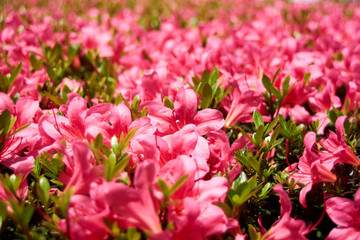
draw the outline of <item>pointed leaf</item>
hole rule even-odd
[[[253,114],[253,117],[256,129],[258,129],[260,125],[264,125],[263,119],[260,113],[256,110],[255,110]]]
[[[4,201],[0,201],[0,229],[1,231],[2,223],[6,220],[7,212],[7,205]]]
[[[276,72],[272,80],[272,82],[273,84],[278,75],[280,71],[280,67],[279,67]]]
[[[262,81],[263,85],[268,92],[271,93],[272,91],[271,92],[272,83],[270,79],[267,75],[263,74]]]
[[[174,108],[174,104],[166,95],[163,100],[164,106],[173,110]]]
[[[97,149],[101,149],[101,148],[103,144],[103,137],[101,133],[100,133],[96,136],[95,141],[95,148]]]
[[[189,174],[186,174],[184,175],[178,179],[172,187],[169,193],[170,195],[170,196],[177,190],[187,181],[188,175]]]
[[[170,187],[168,185],[163,179],[159,178],[158,179],[158,185],[160,189],[164,195],[165,199],[166,198],[170,197],[171,193],[170,195]]]
[[[22,68],[22,63],[20,62],[12,71],[11,76],[7,85],[7,89],[9,89],[14,82],[16,78],[20,72]]]
[[[208,108],[212,101],[213,97],[213,91],[209,83],[206,83],[203,88],[201,96],[201,108],[204,109]]]
[[[111,139],[111,144],[113,152],[116,154],[119,152],[119,143],[117,137],[114,135]]]

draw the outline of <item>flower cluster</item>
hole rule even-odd
[[[0,5],[0,238],[45,239],[249,239],[338,239],[342,236],[356,240],[360,235],[359,225],[360,213],[360,162],[359,155],[360,127],[360,5],[356,3],[342,3],[327,1],[312,3],[292,3],[285,1],[206,0],[202,1],[98,1],[62,0],[55,2],[31,0]]]

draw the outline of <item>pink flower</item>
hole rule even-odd
[[[76,141],[72,145],[72,151],[73,155],[68,154],[64,158],[64,162],[66,166],[66,171],[60,173],[59,181],[63,182],[66,186],[65,191],[73,187],[73,194],[87,194],[89,191],[91,182],[99,179],[98,170],[96,171],[94,164],[94,160],[92,156],[92,153],[88,146],[85,143]]]
[[[117,222],[120,228],[125,229],[129,227],[136,227],[144,231],[149,230],[153,233],[158,233],[162,232],[160,221],[158,214],[159,207],[157,201],[154,197],[151,189],[156,173],[155,165],[149,161],[145,161],[138,164],[135,172],[134,189],[122,183],[114,183],[116,182],[105,183],[100,187],[103,189],[104,199],[105,203],[110,207],[113,219]]]
[[[159,167],[163,167],[166,163],[179,157],[185,157],[190,162],[196,162],[198,171],[197,174],[197,178],[203,178],[209,170],[209,167],[206,161],[209,157],[209,147],[205,139],[196,132],[196,126],[192,124],[188,124],[174,134],[163,137],[157,136],[157,132],[154,134],[144,134],[134,137],[130,143],[129,152],[131,154],[133,162],[135,163],[139,161],[150,159],[154,162],[158,164]]]
[[[223,233],[229,228],[235,228],[239,225],[233,219],[227,218],[223,211],[214,204],[218,201],[223,201],[226,195],[228,188],[228,183],[226,179],[222,177],[215,177],[207,181],[201,180],[196,180],[197,171],[197,164],[193,161],[189,161],[188,157],[184,156],[179,156],[178,158],[170,161],[161,168],[158,175],[161,179],[165,180],[169,185],[173,185],[177,180],[186,174],[188,175],[186,182],[169,198],[175,201],[180,200],[180,202],[169,207],[168,212],[169,220],[174,222],[176,227],[174,239],[203,239],[214,234],[219,234]]]
[[[211,131],[215,131],[221,128],[224,124],[224,120],[221,112],[214,109],[205,109],[197,112],[198,102],[196,94],[192,89],[187,89],[181,88],[177,94],[174,103],[174,110],[164,107],[161,103],[153,102],[147,102],[142,105],[149,111],[149,118],[151,119],[151,123],[157,128],[159,132],[165,135],[172,134],[179,130],[187,124],[194,124],[199,135],[204,135]]]
[[[37,155],[38,147],[37,149],[37,144],[40,139],[38,129],[38,125],[33,122],[37,121],[37,114],[40,110],[38,101],[35,101],[28,97],[20,98],[14,106],[11,99],[4,93],[0,93],[0,114],[6,109],[10,111],[12,120],[16,117],[15,124],[8,134],[7,134],[3,140],[1,135],[0,139],[3,143],[0,149],[0,163],[5,166],[14,171],[15,175],[22,175],[21,192],[20,196],[25,199],[28,186],[27,185],[27,177],[34,167],[34,159]],[[10,137],[15,131],[28,124],[30,124],[29,126]]]
[[[89,196],[76,194],[72,196],[70,202],[68,212],[67,211],[69,224],[67,225],[65,219],[61,219],[59,223],[59,228],[64,232],[68,233],[71,239],[88,240],[88,239],[92,240],[107,239],[110,231],[106,225],[105,226],[104,218],[108,217],[110,212],[108,208],[101,202],[97,201],[96,197],[91,192]],[[96,185],[97,189],[99,187]]]
[[[265,235],[265,240],[286,240],[290,239],[299,240],[303,240],[308,239],[304,236],[309,233],[309,229],[306,226],[304,221],[295,219],[290,217],[292,209],[292,205],[289,197],[280,184],[279,184],[274,187],[275,191],[279,194],[281,207],[280,218],[277,222],[274,223],[270,229]]]
[[[97,49],[100,57],[112,57],[114,54],[113,50],[109,44],[108,46],[108,42],[112,39],[111,33],[106,30],[101,28],[101,27],[94,25],[87,25],[89,26],[84,26],[80,31],[80,32],[79,36],[74,37],[75,39],[71,41],[74,43],[78,43],[82,44],[85,49]]]
[[[312,188],[313,184],[321,182],[336,182],[336,176],[330,171],[332,167],[328,168],[321,162],[318,155],[314,152],[312,152],[312,149],[316,143],[316,135],[314,132],[310,132],[305,135],[304,141],[305,145],[305,149],[303,155],[299,160],[298,168],[299,170],[294,173],[290,178],[295,180],[295,182],[299,182],[305,184],[305,186],[300,192],[300,203],[305,207],[307,207],[306,202],[306,195]]]
[[[210,170],[205,178],[210,179],[211,177],[219,172],[223,172],[225,168],[226,169],[235,164],[235,166],[239,166],[234,160],[234,153],[239,149],[244,149],[245,147],[252,148],[252,143],[244,136],[242,136],[233,143],[231,147],[230,146],[229,140],[225,132],[221,130],[217,131],[213,131],[207,134],[206,140],[209,144],[210,156],[207,162],[210,168]]]
[[[252,114],[256,109],[263,101],[263,98],[261,94],[257,92],[252,90],[248,90],[244,92],[241,91],[237,83],[233,81],[232,100],[231,105],[225,120],[225,127],[228,128],[237,123],[251,121],[252,119]]]
[[[325,165],[332,168],[335,164],[340,163],[344,163],[356,166],[360,165],[360,161],[354,153],[346,143],[344,133],[345,135],[344,127],[344,123],[347,117],[345,116],[339,116],[335,124],[336,129],[338,134],[336,134],[330,130],[329,137],[325,140],[320,140],[319,143],[326,151],[322,151],[320,155],[324,164]]]
[[[333,229],[329,234],[326,239],[327,240],[343,239],[346,240],[355,240],[360,238],[360,190],[358,190],[354,197],[354,202],[349,199],[338,197],[332,197],[326,201],[326,212],[330,218],[334,223],[338,225],[338,227]]]

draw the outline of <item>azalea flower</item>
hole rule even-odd
[[[194,124],[199,135],[204,135],[211,131],[215,131],[221,128],[224,124],[224,120],[221,112],[214,109],[205,109],[197,112],[198,102],[196,94],[192,89],[181,88],[177,94],[174,103],[174,109],[172,110],[157,102],[145,102],[143,105],[149,113],[148,117],[151,119],[151,123],[156,127],[161,134],[165,135],[172,134],[184,127],[187,124]]]
[[[358,190],[354,197],[354,202],[349,199],[338,197],[332,197],[326,201],[326,212],[330,218],[338,227],[333,229],[326,238],[326,240],[333,240],[338,239],[351,240],[360,239],[360,220],[359,222],[360,214],[360,190]]]
[[[335,164],[340,163],[344,163],[356,166],[360,165],[360,161],[354,153],[346,143],[344,133],[345,135],[344,124],[347,117],[345,116],[339,116],[335,124],[335,129],[336,127],[337,134],[331,131],[330,130],[328,138],[324,140],[322,138],[318,143],[327,151],[321,151],[320,155],[325,166],[332,168]]]
[[[237,123],[242,122],[247,122],[252,120],[252,114],[260,104],[264,100],[261,94],[257,92],[252,90],[248,90],[244,92],[241,91],[237,83],[233,81],[232,100],[231,105],[225,120],[225,127],[228,128]]]
[[[299,160],[298,168],[299,170],[292,174],[290,178],[295,180],[295,182],[299,182],[305,185],[305,187],[301,189],[300,194],[300,202],[302,206],[307,207],[306,200],[306,194],[311,190],[313,185],[317,183],[324,182],[336,182],[336,177],[331,171],[332,167],[328,167],[322,163],[318,155],[314,152],[312,150],[316,143],[316,135],[314,132],[310,132],[305,135],[304,141],[305,149],[303,155]]]
[[[277,184],[273,189],[279,194],[281,207],[280,218],[278,221],[273,224],[269,231],[265,234],[264,239],[269,240],[285,240],[290,239],[303,240],[308,239],[304,236],[309,233],[309,229],[306,225],[304,221],[292,218],[290,216],[292,209],[292,205],[289,197],[280,184]]]

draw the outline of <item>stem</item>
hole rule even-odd
[[[324,217],[326,210],[326,193],[325,190],[323,193],[323,197],[324,205],[322,214],[316,223],[310,228],[306,234],[306,235],[308,234],[314,229],[318,226]]]

